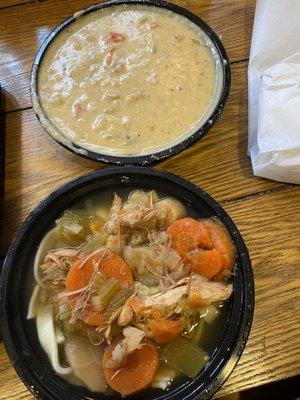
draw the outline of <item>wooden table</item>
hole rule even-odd
[[[222,395],[300,374],[300,329],[299,296],[300,272],[299,264],[300,234],[300,189],[296,186],[253,177],[250,161],[246,154],[247,142],[247,67],[255,4],[255,0],[176,0],[177,3],[196,13],[212,26],[222,39],[231,61],[232,75],[232,85],[230,97],[222,116],[210,133],[202,140],[184,152],[157,165],[157,169],[166,169],[194,182],[206,190],[221,203],[234,220],[243,235],[250,252],[254,269],[256,289],[256,306],[252,330],[245,350],[235,370],[217,395]],[[54,26],[70,14],[91,4],[89,0],[45,0],[41,1],[25,0],[0,0],[0,81],[6,92],[6,113],[7,132],[5,214],[4,221],[5,233],[1,245],[0,256],[4,254],[16,230],[27,215],[43,198],[65,182],[86,173],[107,166],[77,157],[55,143],[41,128],[32,110],[29,97],[29,72],[35,52],[43,40]],[[33,399],[31,395],[17,376],[1,343],[0,348],[0,399]]]

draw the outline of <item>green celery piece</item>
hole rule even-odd
[[[98,295],[92,297],[92,301],[93,305],[97,311],[103,311],[109,303],[113,297],[117,294],[120,288],[120,284],[118,280],[114,278],[109,278],[103,285],[100,290]]]
[[[210,305],[210,306],[203,308],[200,311],[200,318],[202,319],[209,324],[213,323],[218,316],[220,315],[220,311],[219,308],[215,307],[214,305]]]
[[[107,237],[108,237],[107,233],[101,230],[101,231],[91,235],[88,239],[86,243],[81,247],[81,251],[86,255],[90,254],[95,251],[102,246],[104,246],[107,242]]]
[[[56,223],[59,228],[60,233],[67,243],[72,245],[79,244],[84,241],[87,236],[90,232],[90,228],[89,226],[90,222],[86,212],[84,213],[80,210],[72,211],[68,210],[64,212],[61,218],[56,221]]]
[[[139,278],[139,281],[144,285],[148,287],[154,287],[158,285],[159,283],[159,281],[157,277],[153,275],[149,275],[147,276],[143,276]]]
[[[129,288],[124,288],[120,289],[118,293],[112,298],[106,310],[106,313],[110,315],[111,314],[112,314],[124,305],[127,299],[133,294],[134,290],[134,288],[132,287],[127,287]]]
[[[202,338],[204,330],[205,324],[206,323],[202,320],[200,320],[196,326],[193,331],[192,341],[195,345],[199,345],[200,342]]]
[[[202,349],[194,344],[190,341],[181,337],[177,337],[168,343],[163,351],[161,356],[163,361],[173,367],[180,371],[187,376],[191,378],[195,378],[209,360],[208,354]]]

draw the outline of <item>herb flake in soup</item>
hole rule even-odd
[[[38,76],[38,91],[42,107],[48,118],[67,139],[86,149],[105,154],[120,156],[135,156],[155,153],[176,144],[196,131],[203,122],[214,99],[217,85],[216,61],[214,52],[201,29],[186,18],[168,10],[157,7],[142,5],[116,5],[81,16],[56,36],[44,54]]]

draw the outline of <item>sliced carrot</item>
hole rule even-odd
[[[185,217],[187,218],[180,219],[176,221],[169,226],[168,231],[171,237],[171,245],[173,249],[177,251],[180,256],[184,258],[191,251],[198,248],[207,249],[213,249],[213,243],[210,234],[209,228],[200,221],[198,221],[189,217]]]
[[[223,257],[223,264],[222,269],[230,269],[233,267],[235,260],[235,248],[229,235],[226,229],[220,222],[216,221],[206,220],[208,221],[204,221],[205,225],[210,229],[212,241],[213,241],[215,249],[219,251]]]
[[[149,327],[150,331],[154,338],[157,343],[166,343],[178,336],[183,331],[184,327],[184,321],[182,318],[178,320],[173,320],[165,318],[154,318],[149,320]]]
[[[80,314],[80,319],[90,326],[104,326],[106,322],[106,319],[103,313],[97,311],[91,306],[93,305],[89,305],[85,307],[85,308]]]
[[[225,275],[220,272],[224,270],[229,270],[233,267],[235,258],[235,249],[230,237],[225,228],[219,221],[203,220],[197,221],[191,218],[184,218],[173,223],[168,229],[171,239],[171,246],[181,256],[183,260],[193,271],[210,279],[214,277],[219,280],[224,278]]]
[[[215,275],[222,269],[223,265],[223,258],[220,252],[215,249],[210,250],[200,250],[196,252],[189,254],[186,259],[186,263],[192,270],[198,274],[210,279]]]
[[[86,286],[89,282],[94,271],[92,262],[85,262],[85,261],[81,259],[74,263],[70,269],[67,275],[66,280],[66,288],[68,291],[72,291],[80,289]]]
[[[73,264],[68,273],[66,280],[66,287],[68,291],[76,290],[88,285],[95,271],[95,267],[102,272],[105,277],[110,278],[114,277],[119,281],[121,285],[129,284],[129,285],[133,284],[133,276],[129,267],[121,257],[113,253],[106,253],[104,251],[98,251],[93,255],[89,256],[84,260],[80,260]]]
[[[210,301],[203,299],[199,294],[195,293],[196,294],[190,294],[187,299],[187,303],[189,307],[193,310],[197,310],[203,307],[205,307],[211,304]]]
[[[142,343],[141,348],[136,350],[128,356],[125,365],[122,365],[116,368],[109,368],[107,365],[109,360],[111,360],[113,351],[117,344],[120,342],[120,338],[108,347],[103,356],[102,365],[106,381],[112,389],[118,392],[123,396],[126,396],[140,391],[150,386],[157,372],[159,361],[158,353],[154,345],[148,342]]]
[[[102,273],[108,278],[115,278],[119,281],[121,285],[133,285],[133,276],[130,268],[123,259],[119,256],[113,253],[109,253],[104,256],[100,264],[100,268]]]
[[[106,253],[103,251],[99,251],[94,254],[78,261],[74,264],[73,264],[68,273],[66,280],[66,287],[69,292],[83,288],[88,285],[97,267],[102,272],[105,277],[110,278],[114,277],[119,281],[121,285],[129,285],[133,284],[133,277],[130,269],[123,259],[113,253],[104,254]],[[87,304],[83,312],[83,315],[79,317],[87,324],[93,326],[102,326],[105,322],[105,317],[101,312],[97,312],[92,306],[91,304]],[[73,295],[71,300],[75,299],[77,295]]]

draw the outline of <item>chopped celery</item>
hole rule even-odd
[[[64,301],[58,304],[58,308],[57,317],[61,320],[65,320],[70,318],[72,313],[72,310],[68,301]]]
[[[59,319],[61,320],[65,320],[70,318],[72,313],[71,308],[70,310],[63,313],[60,313],[59,315]]]
[[[100,271],[98,271],[94,279],[93,278],[92,287],[93,291],[99,292],[103,286],[107,279]]]
[[[90,225],[90,220],[85,210],[80,210],[72,211],[68,210],[64,212],[61,218],[56,221],[57,226],[59,227],[59,231],[64,240],[69,244],[75,245],[76,244],[80,244],[87,237],[90,232],[89,223]]]
[[[158,285],[159,283],[159,281],[157,277],[153,275],[150,275],[146,276],[141,276],[139,279],[140,282],[144,285],[148,287],[154,287]]]
[[[208,306],[200,310],[200,318],[201,318],[206,322],[209,324],[210,324],[217,318],[220,313],[220,310],[213,305]]]
[[[106,245],[108,235],[107,234],[107,233],[103,231],[99,231],[99,232],[92,234],[81,248],[82,252],[87,255],[90,254],[102,246]]]
[[[208,361],[209,357],[207,353],[199,347],[194,344],[190,341],[181,337],[177,337],[168,343],[163,351],[161,356],[163,361],[168,364],[180,371],[187,376],[191,378],[195,378]]]
[[[95,205],[94,208],[95,217],[99,217],[105,221],[107,221],[109,214],[109,210],[110,210],[108,206],[99,206]]]
[[[199,344],[202,338],[204,330],[205,324],[206,323],[202,320],[200,320],[198,324],[195,327],[192,332],[193,336],[192,337],[192,342],[197,345]]]
[[[88,216],[93,218],[94,216],[95,218],[95,212],[94,208],[93,203],[90,198],[85,201],[85,204]]]
[[[92,303],[94,307],[97,311],[103,311],[106,307],[110,301],[116,294],[119,290],[120,286],[120,284],[118,280],[114,278],[110,278],[103,284],[98,295],[92,297]]]
[[[122,334],[122,327],[119,326],[116,322],[115,320],[111,325],[111,329],[110,334],[112,338],[113,341],[114,339]]]
[[[87,335],[87,328],[85,324],[83,322],[79,321],[76,322],[71,324],[68,320],[63,320],[62,323],[62,329],[64,333],[69,334],[75,334],[85,336]]]
[[[94,308],[98,311],[103,311],[105,307],[105,306],[102,301],[100,295],[96,295],[98,296],[93,296],[92,299],[92,303]]]
[[[134,288],[133,287],[130,287],[126,288],[122,288],[111,300],[106,310],[108,314],[112,314],[125,304],[126,300],[133,294],[134,290]]]

